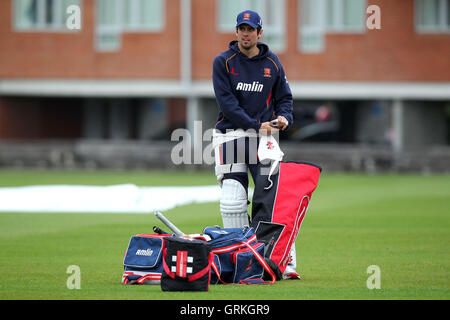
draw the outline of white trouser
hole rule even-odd
[[[253,130],[249,130],[245,131],[241,129],[236,130],[229,131],[226,133],[221,133],[220,131],[216,130],[213,131],[213,139],[212,141],[215,154],[215,172],[219,185],[222,186],[222,182],[224,174],[231,173],[236,173],[240,172],[247,173],[248,168],[246,163],[223,163],[221,146],[225,143],[241,138],[250,137],[256,138],[259,135]]]

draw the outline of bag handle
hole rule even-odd
[[[167,265],[165,260],[167,252],[167,248],[165,248],[163,252],[163,268],[166,273],[173,279],[175,278],[175,273],[171,271]]]
[[[210,272],[211,267],[214,257],[213,253],[211,251],[208,256],[208,265],[204,268],[196,273],[188,277],[188,281],[191,282],[196,280],[202,277],[209,272]]]
[[[276,276],[272,269],[270,267],[265,260],[249,243],[245,242],[244,243],[250,250],[261,264],[266,272],[271,276],[271,281],[265,282],[262,283],[264,284],[271,284],[275,283],[276,279]],[[242,280],[240,281],[246,281],[244,280],[246,279]]]
[[[249,239],[249,240],[240,243],[239,245],[248,247],[255,257],[261,264],[262,265],[264,270],[271,276],[271,280],[269,281],[264,281],[260,284],[271,284],[275,283],[276,279],[276,275],[270,267],[265,260],[265,259],[248,243],[254,241]],[[219,270],[215,262],[213,261],[211,266],[215,272],[220,282],[224,284],[231,284],[226,282],[221,279]],[[240,284],[249,284],[255,280],[256,279],[242,279],[241,281],[240,279]]]

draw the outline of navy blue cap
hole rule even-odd
[[[243,24],[247,24],[256,29],[258,28],[262,28],[262,20],[258,13],[254,11],[248,10],[247,10],[238,14],[236,27],[237,27]]]

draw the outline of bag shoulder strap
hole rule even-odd
[[[175,278],[175,273],[171,271],[167,265],[165,260],[167,252],[167,248],[165,248],[163,252],[163,268],[164,270],[167,274],[168,275],[173,279]]]
[[[251,246],[249,242],[253,242],[249,240],[251,239],[248,240],[239,244],[239,245],[248,247],[255,257],[260,263],[263,267],[264,270],[270,275],[271,279],[270,281],[258,281],[260,280],[255,281],[255,279],[243,279],[238,282],[241,284],[255,284],[256,281],[258,285],[259,284],[271,284],[275,283],[276,279],[276,275],[275,274],[263,257]],[[221,279],[219,270],[215,262],[213,260],[211,266],[215,272],[220,282],[224,284],[235,284],[233,283],[228,283],[224,281]]]
[[[196,273],[188,277],[188,281],[191,282],[196,280],[202,277],[209,272],[210,272],[211,267],[214,257],[214,255],[211,251],[208,256],[208,265],[204,268]]]
[[[245,245],[248,247],[255,257],[261,264],[266,272],[270,275],[271,279],[270,281],[265,281],[261,283],[263,284],[271,284],[275,283],[276,279],[276,276],[272,269],[270,267],[265,260],[251,245],[246,242],[245,241]],[[246,280],[248,279],[243,279],[245,280],[241,280],[241,282]]]

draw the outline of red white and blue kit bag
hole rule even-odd
[[[251,225],[255,230],[258,241],[264,243],[265,247],[264,257],[277,275],[277,279],[281,279],[283,273],[289,260],[290,254],[290,248],[297,238],[301,225],[309,206],[312,194],[317,186],[321,171],[320,167],[314,164],[305,162],[279,162],[276,172],[270,176],[274,184],[268,182],[267,176],[261,175],[256,179],[254,192],[252,202],[252,218]]]

